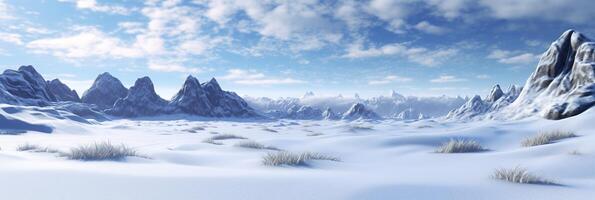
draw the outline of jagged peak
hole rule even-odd
[[[38,73],[35,68],[31,65],[22,65],[24,66],[20,66],[18,69],[18,71],[25,71],[34,73]]]
[[[207,88],[211,88],[215,90],[216,91],[222,91],[222,90],[219,84],[215,78],[214,77],[212,78],[206,83],[205,83],[204,87]]]
[[[498,84],[496,84],[492,89],[490,92],[490,94],[486,97],[486,101],[490,102],[494,102],[496,101],[504,95],[504,93],[501,89],[500,85]]]

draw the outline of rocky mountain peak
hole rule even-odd
[[[48,81],[47,85],[48,91],[54,95],[57,101],[66,101],[79,102],[81,101],[76,91],[75,90],[71,90],[68,86],[63,83],[58,79],[53,79],[52,81]]]
[[[490,102],[494,102],[501,98],[504,94],[504,93],[501,89],[499,84],[496,84],[492,89],[487,97],[485,101]]]
[[[111,108],[118,99],[123,98],[127,95],[128,91],[119,80],[107,72],[101,74],[97,77],[92,85],[88,90],[83,93],[81,100],[84,103],[93,104],[98,106],[99,108],[104,109]]]
[[[360,103],[354,103],[350,108],[342,117],[342,119],[350,120],[363,119],[381,119],[379,118],[381,117],[371,110],[368,109],[364,104]]]

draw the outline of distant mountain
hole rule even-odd
[[[427,117],[440,117],[445,116],[448,112],[461,106],[466,100],[460,97],[448,97],[444,96],[436,97],[406,97],[391,90],[390,96],[381,96],[368,99],[347,98],[342,96],[328,97],[319,97],[312,95],[305,95],[301,98],[284,98],[274,99],[263,97],[259,98],[243,97],[251,106],[265,115],[276,118],[289,118],[293,115],[288,115],[289,108],[307,106],[318,109],[324,109],[329,108],[338,113],[343,113],[350,109],[353,104],[357,103],[361,103],[376,113],[385,118],[395,118],[400,119],[399,114],[410,110],[416,113],[413,115],[401,115],[407,119],[418,119],[420,115]]]
[[[367,108],[364,104],[360,103],[354,103],[348,111],[343,114],[342,119],[347,120],[368,119],[381,119],[381,117],[371,110]]]
[[[107,72],[106,72],[99,75],[95,80],[92,86],[86,91],[84,93],[81,99],[83,103],[92,104],[97,105],[99,108],[104,109],[113,108],[114,104],[118,99],[126,97],[128,91],[119,80]]]
[[[510,104],[516,100],[520,93],[522,89],[518,89],[515,85],[510,86],[507,92],[505,93],[501,90],[500,85],[495,85],[490,92],[483,101],[479,95],[476,95],[465,103],[461,107],[450,112],[448,114],[446,117],[448,119],[465,120],[473,119],[494,118],[494,113],[497,113]]]

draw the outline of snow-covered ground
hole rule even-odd
[[[53,128],[52,134],[32,131],[18,135],[0,135],[0,189],[0,199],[44,199],[48,200],[83,199],[91,200],[172,199],[180,200],[213,199],[587,199],[595,195],[595,111],[592,109],[576,117],[555,121],[535,118],[513,121],[442,122],[433,120],[411,122],[390,120],[362,122],[330,121],[216,121],[197,118],[180,120],[181,116],[164,118],[125,119],[85,124],[66,119],[53,119],[27,113],[14,113],[9,115],[34,123],[46,124]],[[130,146],[151,159],[130,157],[123,161],[83,161],[69,160],[54,153],[43,153],[16,151],[17,146],[27,143],[56,149],[67,152],[71,147],[103,141]],[[267,145],[291,152],[316,152],[340,158],[341,162],[327,161],[312,161],[306,166],[295,167],[285,166],[279,167],[265,166],[261,163],[264,155],[275,150],[246,149],[234,145],[243,139],[218,140],[223,145],[214,145],[202,141],[217,134],[233,134]],[[512,168],[517,166],[527,168],[530,172],[555,182],[560,185],[515,184],[492,179],[491,176],[496,168]],[[442,154],[434,152],[439,145],[453,138],[474,139],[490,151],[474,153]],[[540,132],[540,131],[563,130],[574,131],[579,137],[562,140],[552,144],[532,147],[521,147],[521,141]]]

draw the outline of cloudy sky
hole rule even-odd
[[[534,69],[540,55],[563,31],[572,28],[591,36],[595,34],[595,1],[589,0],[374,0],[367,1],[265,0],[16,0],[0,0],[0,70],[15,68],[21,65],[33,65],[48,79],[58,78],[81,93],[88,88],[97,74],[107,71],[120,78],[126,86],[131,86],[138,77],[151,76],[158,93],[165,98],[170,98],[181,86],[185,77],[190,73],[203,82],[215,76],[225,89],[252,96],[300,96],[309,90],[320,95],[350,95],[371,96],[387,94],[391,89],[407,95],[433,96],[438,95],[468,95],[487,92],[493,84],[500,83],[505,87],[511,84],[522,84]]]

